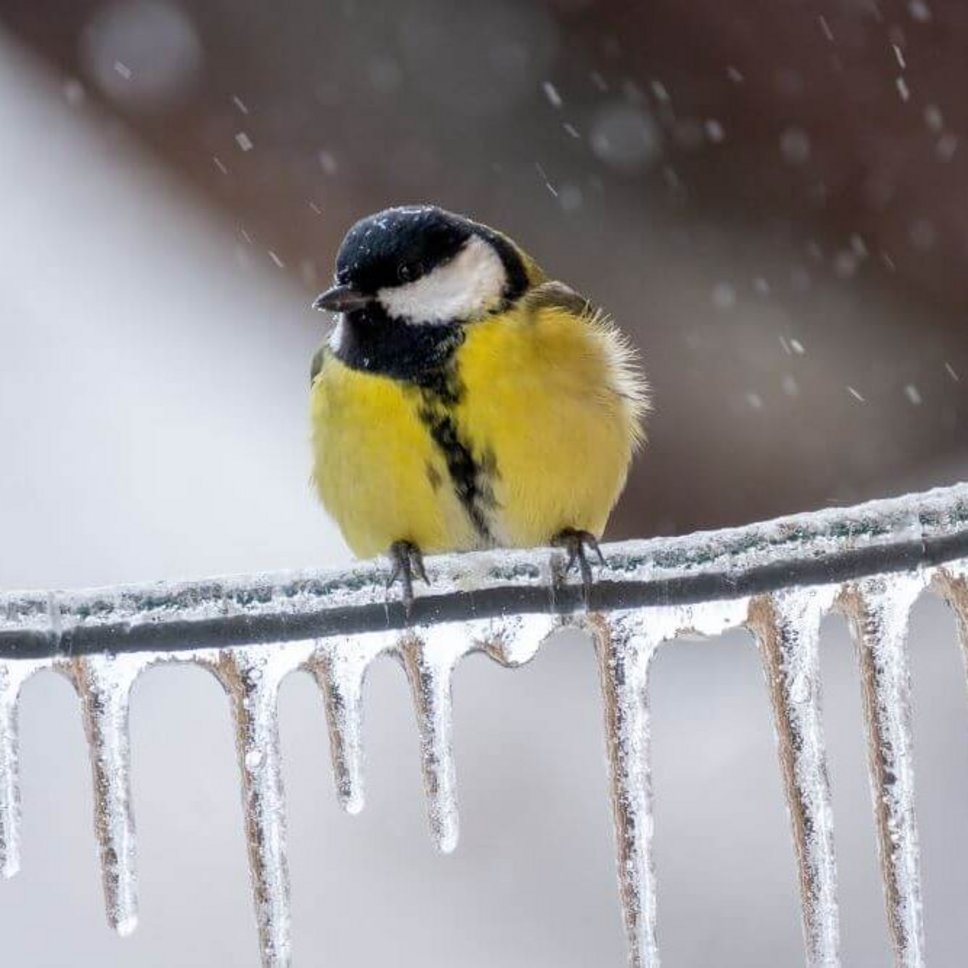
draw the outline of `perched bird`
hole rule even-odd
[[[311,400],[315,482],[321,499],[353,551],[364,557],[388,552],[409,612],[414,575],[426,580],[421,554],[498,547],[563,546],[568,552],[568,570],[578,564],[587,595],[592,576],[586,550],[601,554],[597,542],[625,482],[631,458],[643,439],[642,422],[648,407],[647,386],[629,344],[602,312],[564,284],[548,279],[535,262],[506,236],[486,226],[433,206],[395,207],[356,222],[343,240],[336,262],[335,285],[317,298],[314,308],[339,314],[335,330],[313,359]]]

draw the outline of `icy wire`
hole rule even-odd
[[[588,613],[582,611],[580,592],[553,579],[546,552],[481,554],[439,559],[430,566],[432,589],[418,600],[409,628],[400,607],[386,605],[382,570],[368,565],[348,572],[251,577],[65,593],[13,593],[0,596],[0,870],[9,877],[19,868],[18,695],[27,677],[49,667],[69,677],[79,694],[90,749],[95,793],[95,819],[109,920],[121,934],[134,929],[138,915],[127,724],[130,687],[147,666],[161,662],[193,662],[213,671],[230,696],[236,733],[253,889],[264,965],[279,968],[291,964],[285,818],[277,717],[278,687],[289,672],[304,668],[316,678],[325,697],[338,799],[350,813],[363,809],[361,722],[363,681],[371,661],[387,652],[400,660],[410,681],[420,738],[431,831],[439,850],[453,851],[458,839],[456,779],[451,740],[451,676],[461,657],[478,650],[511,667],[529,661],[545,638],[567,621],[590,632],[599,658],[621,897],[633,967],[658,966],[656,886],[653,865],[648,686],[650,662],[659,645],[687,632],[715,635],[731,627],[747,626],[759,643],[770,692],[801,885],[806,961],[809,966],[838,966],[839,929],[833,823],[822,722],[818,652],[819,621],[835,606],[851,621],[862,672],[873,793],[890,930],[897,964],[914,968],[925,963],[905,641],[909,609],[922,590],[932,586],[956,608],[965,642],[968,609],[968,485],[918,495],[787,518],[739,529],[611,546]]]

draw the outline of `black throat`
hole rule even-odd
[[[365,309],[346,314],[340,326],[339,339],[332,352],[349,368],[386,376],[422,387],[436,384],[444,373],[452,368],[453,357],[464,338],[462,326],[455,322],[414,325],[392,318],[376,303]]]

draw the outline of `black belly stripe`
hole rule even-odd
[[[494,458],[486,454],[481,461],[476,460],[468,442],[461,437],[452,408],[463,397],[464,389],[452,367],[440,379],[420,389],[421,401],[418,414],[443,456],[453,488],[479,536],[490,544],[493,539],[486,513],[497,505],[490,482],[497,473]]]

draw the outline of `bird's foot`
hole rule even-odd
[[[401,597],[407,617],[411,612],[414,600],[413,589],[413,581],[415,576],[430,585],[425,569],[422,554],[418,546],[409,541],[401,540],[393,543],[388,550],[388,555],[391,561],[391,572],[387,582],[387,590],[391,588],[395,582],[399,581],[401,585]]]
[[[605,560],[596,537],[591,532],[566,527],[553,537],[551,543],[553,547],[561,547],[568,553],[563,575],[569,574],[576,567],[581,577],[584,602],[587,606],[593,582],[592,566],[588,558],[588,550],[596,555],[600,564],[605,565]]]

